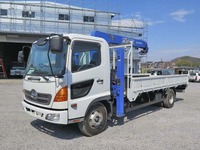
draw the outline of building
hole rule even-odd
[[[17,55],[24,45],[28,45],[30,46],[32,42],[39,38],[46,36],[52,33],[64,34],[65,33],[74,33],[85,34],[89,35],[92,31],[97,30],[101,31],[120,35],[125,36],[139,38],[143,38],[144,26],[143,21],[139,26],[135,24],[134,20],[132,20],[132,24],[127,26],[121,24],[120,18],[120,14],[115,12],[110,12],[84,8],[68,5],[61,4],[53,2],[45,1],[19,1],[11,0],[9,1],[1,1],[0,4],[0,57],[3,58],[8,70],[10,62],[17,60]]]
[[[143,34],[142,25],[140,28],[133,25],[128,27],[126,26],[120,25],[116,23],[116,17],[118,19],[120,13],[101,11],[83,8],[51,2],[40,0],[42,1],[27,1],[29,2],[23,1],[12,1],[0,2],[0,23],[1,21],[0,28],[0,32],[34,33],[39,34],[62,33],[73,33],[90,34],[92,30],[97,30],[106,31],[118,34],[137,37],[141,36]]]

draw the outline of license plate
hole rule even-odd
[[[43,113],[35,111],[35,114],[38,116],[43,117]]]

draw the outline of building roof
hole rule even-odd
[[[42,5],[46,7],[53,8],[65,9],[69,9],[69,8],[73,10],[82,10],[87,11],[98,12],[105,13],[116,14],[120,14],[116,12],[113,12],[103,11],[92,9],[86,8],[74,6],[71,5],[58,3],[49,1],[41,1],[43,0],[39,1],[17,1],[9,0],[11,1],[7,0],[9,1],[1,1],[1,4],[13,4],[24,5],[24,4],[32,6],[38,6],[38,7]]]

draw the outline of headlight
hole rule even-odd
[[[56,122],[59,121],[60,117],[60,114],[47,114],[45,118],[47,120]]]

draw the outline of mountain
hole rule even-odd
[[[172,60],[170,61],[176,64],[178,66],[185,66],[196,67],[200,67],[200,58],[193,57],[189,56],[182,56],[184,57],[179,57]]]

